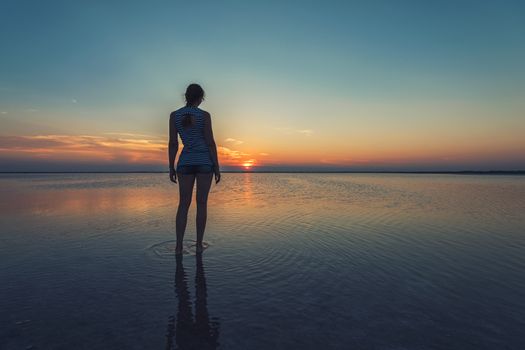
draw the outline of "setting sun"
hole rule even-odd
[[[249,169],[254,165],[255,161],[255,159],[249,159],[251,160],[244,161],[242,164],[242,165],[245,169]]]

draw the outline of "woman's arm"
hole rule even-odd
[[[212,161],[214,165],[214,170],[216,183],[220,182],[220,177],[221,177],[219,164],[218,159],[217,147],[214,138],[212,129],[211,116],[208,112],[205,112],[204,119],[204,137],[207,144],[209,148]]]
[[[175,122],[175,115],[173,112],[170,116],[169,125],[169,139],[168,148],[169,162],[170,180],[175,183],[177,183],[176,177],[175,164],[175,160],[179,145],[178,143],[177,128]]]

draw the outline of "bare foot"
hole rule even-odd
[[[175,254],[177,255],[181,255],[183,251],[182,247],[176,247],[175,250]]]
[[[204,249],[202,242],[201,244],[196,244],[196,252],[198,253],[202,253]]]

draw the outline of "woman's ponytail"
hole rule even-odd
[[[186,106],[192,106],[199,102],[203,100],[205,95],[204,91],[200,85],[193,83],[187,87],[185,94]],[[193,117],[190,113],[183,116],[182,123],[183,127],[186,128],[193,125]]]

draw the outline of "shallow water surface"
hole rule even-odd
[[[166,174],[0,174],[0,307],[0,349],[270,349],[525,349],[525,177],[515,176],[355,174],[224,174],[220,184],[211,188],[206,239],[208,246],[202,255],[195,255],[195,208],[193,203],[187,227],[185,256],[176,260],[173,254],[174,229],[178,192]]]

